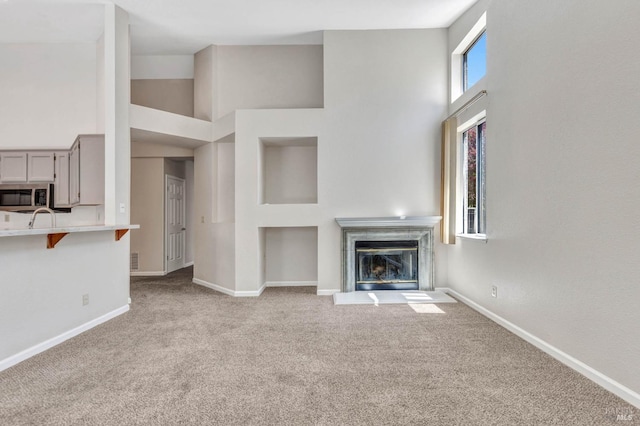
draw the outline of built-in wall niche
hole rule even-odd
[[[316,286],[318,278],[318,234],[317,227],[265,227],[260,229],[260,248],[262,252],[262,280],[267,287],[290,286]]]
[[[259,199],[259,204],[317,204],[317,137],[266,137],[260,139],[261,177]]]

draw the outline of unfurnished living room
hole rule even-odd
[[[640,119],[639,1],[635,0],[360,0],[344,1],[244,0],[0,0],[0,425],[210,424],[215,425],[576,425],[637,424],[640,420],[640,242],[635,226],[640,204]]]

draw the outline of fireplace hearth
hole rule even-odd
[[[432,291],[434,287],[434,225],[440,221],[440,216],[428,217],[368,218],[337,218],[336,222],[342,227],[342,267],[343,273],[342,292],[389,290],[415,290]]]

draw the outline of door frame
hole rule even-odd
[[[183,189],[182,194],[183,194],[182,201],[183,218],[185,225],[181,232],[183,233],[183,240],[181,257],[182,261],[182,266],[174,270],[177,270],[186,267],[185,255],[186,251],[186,180],[176,176],[165,174],[164,185],[165,183],[164,200],[164,251],[163,255],[164,261],[164,274],[171,273],[168,269],[169,223],[168,219],[169,199],[168,193],[169,189],[169,179],[180,181]]]

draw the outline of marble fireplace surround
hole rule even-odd
[[[440,222],[442,216],[401,216],[399,217],[373,218],[336,218],[335,220],[342,229],[342,292],[351,292],[356,291],[355,280],[356,257],[355,250],[355,241],[391,241],[418,240],[418,277],[419,291],[432,291],[434,286],[435,271],[434,266],[434,226]]]

